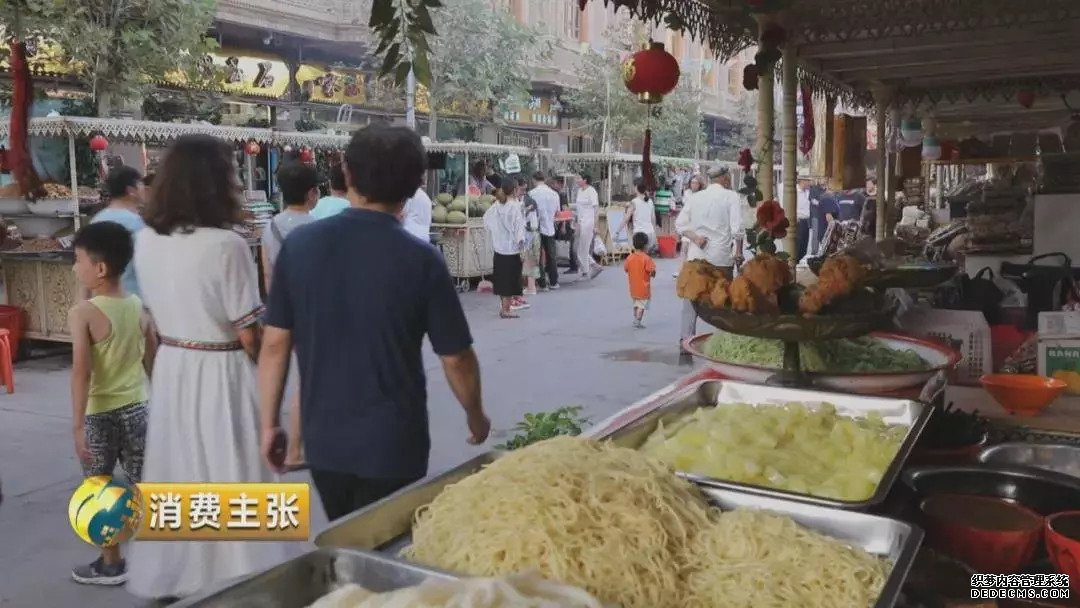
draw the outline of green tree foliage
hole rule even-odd
[[[531,88],[530,75],[534,66],[550,55],[551,43],[540,31],[519,24],[509,12],[493,7],[488,0],[455,0],[432,12],[432,18],[440,33],[431,40],[430,66],[431,72],[427,88],[432,120],[430,129],[433,135],[438,110],[450,108],[452,113],[480,118],[489,118],[493,108],[498,119],[503,108],[525,102]]]
[[[638,145],[648,125],[652,130],[652,154],[692,158],[697,144],[705,141],[699,106],[700,91],[684,77],[676,89],[657,106],[642,104],[624,85],[621,74],[622,60],[634,46],[633,32],[621,29],[610,29],[605,37],[609,44],[603,53],[591,49],[583,55],[576,69],[578,84],[567,96],[571,111],[588,125],[587,129],[596,141],[603,141],[605,134],[609,152],[619,151],[623,148]]]
[[[215,0],[0,0],[0,22],[11,25],[16,35],[38,34],[54,40],[64,51],[70,64],[91,89],[99,115],[109,115],[114,103],[140,98],[153,83],[172,71],[194,71],[196,60],[215,45],[205,34],[214,20]]]

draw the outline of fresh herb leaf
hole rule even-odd
[[[566,406],[550,412],[528,413],[524,416],[524,421],[516,423],[514,429],[518,433],[505,443],[494,446],[498,449],[510,451],[547,439],[558,436],[575,436],[580,435],[584,427],[589,423],[588,419],[580,415],[583,408],[579,406]]]

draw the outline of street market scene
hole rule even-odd
[[[0,607],[549,608],[1006,608],[1080,605],[1080,326],[1080,50],[1080,1],[1056,0],[0,0],[0,539]]]

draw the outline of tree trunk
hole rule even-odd
[[[96,112],[98,117],[110,117],[113,109],[112,93],[110,92],[99,90],[95,100],[96,104]]]

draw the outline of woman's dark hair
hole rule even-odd
[[[632,242],[634,250],[639,251],[644,251],[648,245],[649,241],[648,235],[642,232],[635,232],[632,238]]]
[[[504,177],[500,183],[500,188],[506,196],[510,196],[514,194],[517,188],[518,184],[517,180],[513,178],[509,177]]]
[[[427,156],[420,138],[416,132],[408,128],[373,125],[357,131],[353,136],[345,152],[345,157],[351,187],[371,202],[386,205],[399,205],[414,195],[420,186],[427,163]]]
[[[122,165],[111,170],[108,175],[105,182],[106,190],[110,198],[118,198],[126,196],[128,187],[137,187],[142,177],[138,170],[132,167],[126,165]]]
[[[339,163],[331,166],[330,171],[330,190],[342,192],[347,191],[348,186],[346,180],[341,164]]]
[[[312,165],[297,161],[290,161],[280,165],[277,171],[277,180],[282,192],[283,201],[285,205],[300,205],[305,203],[307,195],[312,189],[317,188],[319,179],[316,168]]]
[[[592,179],[591,175],[582,173],[584,174],[581,175],[581,179],[587,183],[587,184],[592,185]]]
[[[188,135],[180,138],[170,146],[155,174],[151,196],[144,214],[146,224],[160,234],[168,235],[178,231],[189,232],[199,227],[208,227],[229,229],[242,222],[242,208],[241,191],[234,152],[231,146],[222,140],[206,135]]]
[[[487,169],[486,165],[484,161],[480,160],[472,164],[471,171],[471,175],[474,176],[485,177],[487,173]]]
[[[102,221],[89,224],[80,229],[73,237],[73,248],[84,250],[93,261],[105,264],[108,277],[113,278],[119,277],[131,261],[133,256],[133,240],[131,234],[125,227],[118,223],[109,221]]]

